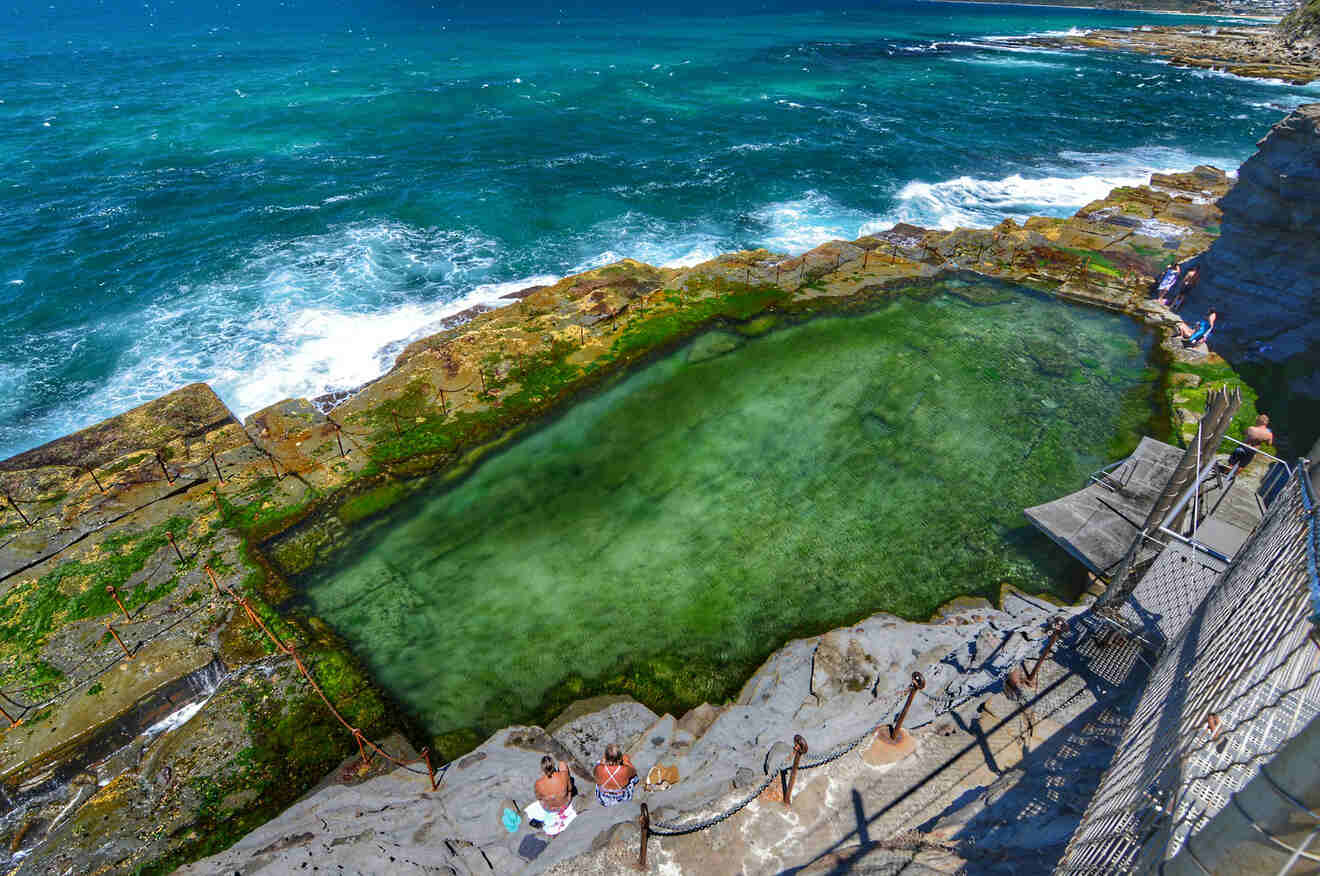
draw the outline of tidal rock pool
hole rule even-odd
[[[347,637],[377,678],[452,755],[508,723],[544,721],[573,699],[604,692],[628,692],[659,711],[730,698],[758,663],[790,637],[818,633],[882,610],[922,620],[943,602],[963,594],[995,596],[1002,584],[1073,598],[1077,568],[1025,523],[1021,509],[1079,487],[1089,473],[1133,444],[1155,409],[1150,338],[1129,319],[1058,303],[1025,291],[954,283],[932,294],[899,297],[865,316],[819,318],[750,338],[732,329],[711,332],[598,393],[485,463],[457,486],[421,493],[371,525],[333,561],[301,581],[310,609]]]

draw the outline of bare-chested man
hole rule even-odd
[[[1245,467],[1255,456],[1254,448],[1266,444],[1273,444],[1275,439],[1274,432],[1268,427],[1269,417],[1265,414],[1260,414],[1256,419],[1254,424],[1245,430],[1245,445],[1239,445],[1233,450],[1228,459],[1229,466]]]

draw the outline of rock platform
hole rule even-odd
[[[1091,30],[1081,35],[1024,38],[1021,43],[1049,48],[1080,48],[1131,52],[1166,58],[1174,66],[1214,70],[1250,78],[1280,79],[1293,84],[1304,85],[1320,78],[1320,42],[1313,37],[1299,38],[1268,25],[1224,27],[1187,26],[1146,26],[1140,29]]]
[[[666,873],[732,873],[829,872],[841,862],[917,863],[933,872],[953,872],[973,862],[975,872],[1045,872],[1056,860],[1109,756],[1134,680],[1098,675],[1077,648],[1087,629],[1078,622],[1021,698],[1004,694],[1004,676],[1043,649],[1046,623],[1058,608],[1009,592],[1002,609],[960,607],[934,624],[914,624],[882,614],[816,638],[791,642],[765,662],[731,705],[702,707],[677,720],[623,699],[583,704],[573,719],[551,732],[532,727],[508,728],[447,768],[439,791],[431,793],[425,777],[399,770],[356,787],[330,789],[300,802],[223,853],[180,870],[185,873],[275,874],[333,861],[339,872],[434,873],[622,873],[636,864],[640,840],[637,819],[641,801],[648,804],[653,824],[686,827],[712,821],[752,795],[751,802],[705,830],[651,840],[651,869]],[[511,834],[499,822],[506,799],[526,806],[542,753],[568,759],[579,789],[579,816],[562,834],[550,839],[524,825]],[[632,803],[606,808],[594,802],[589,771],[608,741],[624,743],[643,776],[656,764],[675,767],[681,780],[670,789],[639,792]],[[926,676],[906,721],[913,741],[905,756],[886,764],[869,755],[877,728],[894,718],[912,670]],[[796,733],[810,741],[805,763],[862,739],[835,759],[798,773],[789,811],[777,767],[787,765],[787,743]],[[1058,805],[1041,806],[1042,794]]]
[[[342,763],[357,748],[351,727],[406,762],[415,753],[402,742],[381,743],[398,729],[385,700],[327,625],[286,608],[291,578],[333,554],[355,527],[413,493],[461,476],[491,452],[581,393],[717,324],[754,335],[784,320],[874,307],[895,295],[924,294],[933,280],[969,278],[961,293],[975,298],[988,280],[1027,285],[1069,301],[1125,312],[1167,330],[1178,318],[1147,298],[1149,287],[1167,264],[1201,253],[1215,238],[1222,216],[1214,203],[1233,183],[1222,171],[1202,166],[1186,174],[1154,175],[1149,186],[1120,188],[1069,218],[1041,218],[984,229],[931,230],[904,225],[853,241],[832,241],[795,257],[761,250],[728,254],[692,268],[666,270],[627,260],[519,294],[508,304],[408,346],[387,374],[337,400],[281,400],[240,423],[207,386],[195,384],[80,432],[0,463],[0,706],[14,723],[0,738],[0,866],[6,873],[154,873],[217,851],[278,813],[329,774],[334,780],[320,794],[342,801],[345,823],[371,786],[407,796],[428,793],[415,773],[383,776]],[[675,718],[649,716],[638,704],[615,704],[610,724],[568,722],[550,735],[576,761],[589,760],[603,735],[631,735],[677,765],[681,781],[655,801],[675,815],[764,769],[767,743],[804,730],[815,748],[862,731],[875,715],[868,684],[881,694],[901,687],[911,666],[938,664],[961,647],[936,627],[905,632],[916,654],[886,644],[888,618],[858,626],[876,666],[855,660],[846,634],[789,644],[751,682],[737,702]],[[435,837],[486,847],[497,824],[460,775],[509,776],[500,796],[526,788],[525,761],[544,745],[545,732],[514,728],[448,767],[436,804],[457,821],[411,842],[436,852]],[[1177,349],[1199,383],[1181,386],[1191,416],[1198,391],[1236,376],[1210,353]],[[607,814],[586,812],[577,836],[587,836]],[[569,854],[572,844],[556,840],[541,867]],[[930,722],[918,704],[912,726]]]

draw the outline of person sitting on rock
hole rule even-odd
[[[1256,419],[1254,424],[1246,429],[1244,444],[1236,446],[1228,458],[1228,466],[1244,467],[1253,459],[1256,454],[1255,448],[1267,443],[1274,444],[1274,434],[1268,426],[1270,418],[1265,414],[1260,414]]]
[[[1157,296],[1158,301],[1161,305],[1165,305],[1170,293],[1177,283],[1181,274],[1181,265],[1175,263],[1167,269],[1160,279],[1157,286]]]
[[[566,809],[572,802],[571,779],[566,762],[560,761],[556,764],[554,759],[547,755],[541,758],[541,767],[544,775],[536,780],[534,788],[537,799],[548,814],[557,814]]]
[[[638,780],[638,773],[627,755],[622,753],[618,745],[611,744],[606,747],[602,761],[597,763],[594,769],[597,799],[604,806],[610,806],[626,802],[632,799],[633,792]]]
[[[1186,346],[1192,346],[1204,342],[1214,328],[1218,312],[1212,307],[1207,313],[1206,317],[1200,320],[1194,328],[1183,322],[1179,323],[1178,330]]]

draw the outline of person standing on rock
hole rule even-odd
[[[571,777],[566,763],[562,761],[556,762],[547,754],[541,760],[541,767],[544,775],[535,781],[534,788],[537,799],[548,814],[560,813],[570,805],[572,799],[571,790]]]
[[[632,800],[633,791],[638,781],[638,773],[627,755],[622,753],[618,745],[611,744],[606,747],[602,761],[597,763],[594,769],[597,799],[604,806],[612,806]]]
[[[1157,299],[1161,305],[1166,305],[1171,292],[1179,280],[1181,273],[1181,265],[1175,263],[1167,269],[1160,279],[1157,286]]]
[[[1186,274],[1170,307],[1174,311],[1181,309],[1189,293],[1196,284],[1199,279],[1199,268],[1193,266]]]

